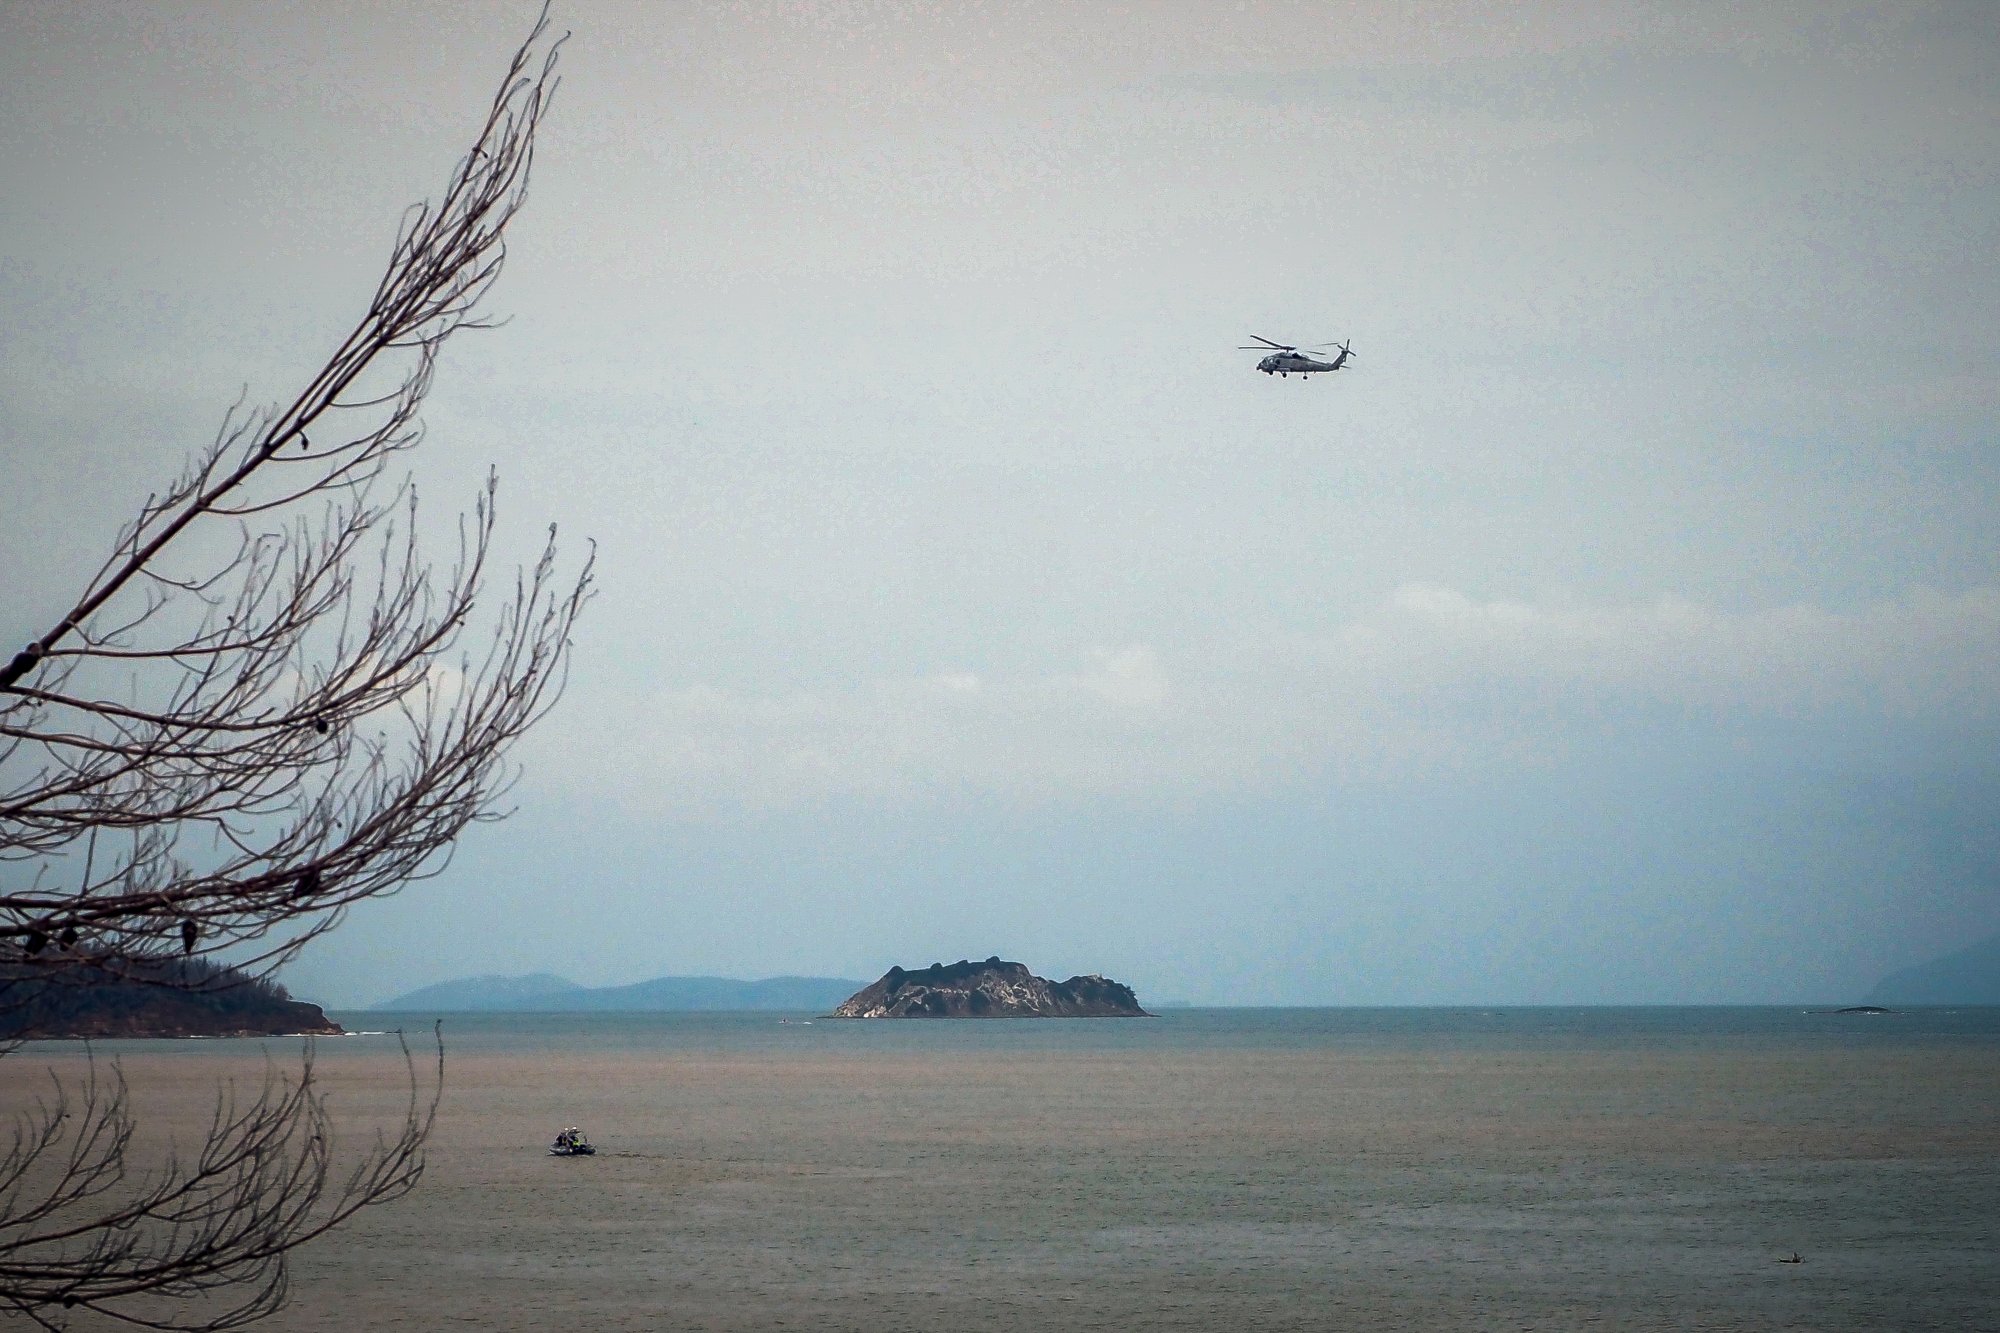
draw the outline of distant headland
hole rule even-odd
[[[928,969],[911,971],[895,965],[882,978],[852,995],[832,1011],[835,1017],[856,1018],[1113,1017],[1152,1016],[1139,1006],[1132,988],[1098,975],[1077,976],[1058,983],[1032,974],[1025,965],[992,957],[982,962],[933,963]]]
[[[1866,1004],[1878,1006],[2000,1005],[2000,934],[1944,956],[1894,973],[1883,980],[1865,998]]]
[[[292,999],[282,985],[200,959],[129,959],[117,974],[83,965],[55,972],[10,968],[0,972],[0,1037],[10,1040],[76,1038],[101,1039],[313,1035],[341,1035],[345,1030],[317,1005]]]
[[[523,976],[490,975],[460,979],[427,986],[375,1005],[373,1009],[433,1013],[464,1011],[503,1012],[689,1012],[744,1011],[824,1012],[863,983],[852,979],[788,976],[749,980],[704,976],[669,976],[621,986],[585,987],[561,976],[540,973]]]

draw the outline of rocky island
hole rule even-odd
[[[1151,1016],[1139,1006],[1132,988],[1098,975],[1077,976],[1058,983],[1032,974],[1025,965],[992,957],[982,962],[934,963],[927,969],[911,971],[895,965],[882,978],[852,995],[832,1012],[835,1018],[1133,1017]]]
[[[340,1035],[345,1031],[315,1004],[294,1000],[280,984],[201,960],[128,959],[117,974],[86,964],[63,969],[0,968],[0,1039],[211,1037],[314,1035]]]

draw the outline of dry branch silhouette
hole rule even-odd
[[[505,229],[525,200],[537,129],[555,91],[558,49],[545,10],[516,53],[475,140],[437,200],[408,210],[367,310],[290,401],[259,409],[239,403],[171,485],[147,498],[70,606],[0,668],[0,1032],[13,995],[116,977],[158,978],[158,959],[211,956],[266,972],[341,920],[346,907],[441,870],[467,824],[495,817],[513,777],[509,748],[562,693],[573,625],[591,590],[591,561],[572,577],[558,574],[554,528],[536,563],[518,572],[496,613],[485,596],[494,526],[493,477],[457,524],[455,552],[442,564],[425,556],[414,489],[398,463],[422,438],[419,412],[448,338],[488,324],[480,309],[502,267]],[[93,1064],[79,1089],[56,1083],[0,1163],[0,1305],[51,1328],[79,1308],[147,1327],[214,1330],[254,1321],[283,1303],[286,1253],[365,1206],[399,1196],[417,1182],[437,1103],[413,1061],[405,1122],[347,1168],[338,1165],[309,1050],[296,1074],[272,1070],[254,1099],[224,1095],[200,1152],[142,1175],[130,1157],[136,1116],[119,1073]]]

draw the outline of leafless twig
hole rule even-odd
[[[139,1125],[121,1072],[96,1065],[74,1090],[51,1072],[48,1094],[18,1126],[12,1151],[0,1160],[0,1308],[10,1308],[47,1328],[60,1328],[68,1312],[82,1310],[151,1329],[216,1330],[240,1327],[281,1309],[288,1292],[287,1254],[368,1206],[396,1199],[414,1187],[424,1172],[424,1146],[435,1120],[443,1075],[442,1041],[428,1097],[407,1043],[403,1047],[410,1092],[402,1122],[391,1135],[378,1132],[369,1150],[344,1173],[337,1167],[335,1129],[315,1079],[310,1043],[296,1076],[269,1065],[259,1091],[246,1102],[230,1087],[220,1095],[203,1142],[192,1159],[171,1155],[153,1171],[138,1174],[133,1145]]]
[[[340,921],[348,906],[439,871],[468,823],[496,817],[513,777],[508,748],[553,705],[565,682],[571,630],[591,590],[590,561],[574,576],[558,574],[554,535],[489,615],[494,479],[458,520],[455,549],[435,562],[420,537],[416,498],[398,457],[421,441],[419,411],[450,336],[489,324],[480,307],[502,268],[505,229],[525,200],[537,129],[555,91],[557,51],[545,11],[515,56],[475,140],[437,200],[406,212],[382,278],[360,319],[288,402],[252,410],[239,401],[178,478],[146,500],[72,604],[0,668],[0,1005],[18,980],[160,975],[158,958],[217,955],[238,967],[269,970]],[[200,1161],[163,1185],[119,1193],[130,1121],[121,1084],[94,1082],[75,1094],[77,1122],[23,1121],[15,1148],[31,1168],[60,1158],[66,1173],[47,1196],[1,1196],[0,1299],[45,1322],[71,1302],[149,1326],[214,1328],[259,1317],[282,1299],[284,1251],[414,1182],[431,1119],[413,1107],[405,1136],[382,1145],[334,1189],[309,1067],[297,1082],[273,1082],[251,1107],[220,1113]],[[255,1290],[220,1322],[138,1314],[133,1299],[182,1297],[245,1282]],[[94,1221],[55,1223],[92,1200],[104,1206]]]

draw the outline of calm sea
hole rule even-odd
[[[2000,1047],[2000,1007],[1924,1008],[1885,1014],[1855,1014],[1801,1007],[1520,1007],[1412,1008],[1167,1008],[1150,1020],[839,1021],[804,1013],[612,1013],[596,1014],[336,1012],[333,1016],[352,1031],[428,1033],[434,1020],[443,1020],[453,1048],[522,1050],[542,1046],[614,1053],[686,1049],[797,1050],[805,1041],[820,1040],[829,1049],[962,1052],[970,1050],[1135,1051],[1162,1049],[1439,1050],[1661,1049],[1725,1050],[1761,1042],[1808,1049],[1886,1047],[1964,1043],[1971,1049]]]
[[[305,1252],[283,1328],[1006,1330],[2000,1329],[2000,1009],[1930,1010],[1869,1017],[1787,1009],[1178,1010],[1152,1020],[834,1021],[803,1015],[447,1015],[448,1093],[424,1186]],[[319,1058],[337,1107],[358,1123],[393,1106],[401,1066],[392,1037],[323,1041]],[[563,1124],[580,1124],[602,1148],[593,1160],[549,1158],[545,1141]],[[351,1029],[429,1031],[428,1015],[340,1014]],[[147,1068],[240,1058],[193,1042]]]

